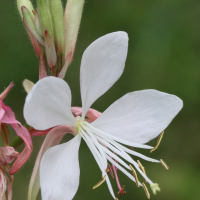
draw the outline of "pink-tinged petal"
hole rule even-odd
[[[0,98],[3,100],[7,95],[10,91],[14,85],[14,84],[15,83],[11,82],[8,87],[4,90],[5,91],[0,94]]]
[[[78,189],[79,183],[80,170],[79,165],[78,155],[81,139],[80,133],[68,142],[52,147],[46,151],[42,158],[40,168],[40,174],[41,194],[43,200],[54,200],[58,199],[63,200],[72,200],[76,193]]]
[[[0,98],[0,104],[2,104],[2,108],[5,112],[5,113],[2,119],[1,120],[2,123],[11,124],[16,124],[16,123],[20,124],[20,122],[19,122],[15,119],[15,115],[11,108],[7,106],[4,105],[2,100]]]
[[[11,125],[15,131],[18,136],[22,138],[25,144],[25,148],[24,149],[15,161],[11,168],[10,175],[11,175],[18,171],[28,159],[30,156],[33,148],[32,145],[32,141],[30,135],[28,131],[24,126],[16,124],[11,124]]]
[[[4,147],[0,147],[0,166],[4,166],[10,163],[17,157],[18,157],[19,153],[15,151],[16,150],[12,147],[8,146]]]
[[[5,113],[5,110],[1,108],[0,109],[0,123]]]
[[[123,139],[129,141],[142,144],[147,142],[158,136],[169,124],[182,108],[183,104],[182,100],[176,96],[154,90],[143,90],[126,94],[121,98],[113,103],[110,107],[107,108],[97,120],[92,123],[92,125],[101,130],[118,137]]]
[[[10,180],[7,175],[6,177],[5,175],[7,182],[7,196],[8,198],[6,199],[11,200],[12,200],[12,187],[14,179],[14,176],[12,175],[10,175]],[[4,167],[5,171],[9,174],[10,169],[9,165],[8,165]]]
[[[54,129],[52,128],[46,130],[40,131],[42,130],[37,130],[31,127],[30,126],[29,131],[30,135],[33,136],[38,136],[47,135],[50,131],[50,130]]]
[[[101,112],[95,110],[95,109],[90,108],[87,113],[86,116],[85,121],[89,122],[90,123],[91,123],[99,117],[102,113],[99,113]],[[72,112],[72,113],[75,117],[78,116],[82,115],[82,108],[80,107],[73,107],[71,108]]]
[[[88,110],[94,102],[110,88],[119,78],[123,72],[127,55],[128,47],[128,38],[127,33],[119,31],[121,32],[116,32],[108,34],[94,41],[85,51],[82,58],[81,64],[80,75],[81,93],[83,112],[82,117],[84,118]]]
[[[39,176],[39,171],[40,161],[44,153],[51,147],[59,144],[61,140],[66,133],[73,133],[73,127],[67,126],[58,126],[54,128],[47,134],[47,135],[39,152],[37,157],[29,185],[28,200],[35,200],[37,196],[40,187]]]
[[[6,198],[6,185],[7,183],[6,176],[2,168],[0,168],[0,198],[1,200],[5,200]]]
[[[69,87],[67,83],[63,80],[59,78],[53,77],[46,77],[37,82],[29,93],[26,98],[24,109],[24,116],[28,124],[34,128],[38,130],[45,130],[53,127],[59,125],[70,125],[74,126],[77,122],[77,121],[74,117],[71,112],[71,92]]]

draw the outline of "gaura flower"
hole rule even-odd
[[[77,192],[80,172],[78,158],[78,154],[81,138],[85,141],[94,157],[102,173],[102,180],[92,188],[99,187],[105,180],[113,198],[117,199],[112,188],[109,178],[107,174],[109,163],[121,171],[139,186],[143,186],[148,198],[150,197],[146,185],[137,179],[136,169],[150,185],[154,193],[160,190],[158,184],[152,182],[147,176],[140,162],[136,162],[129,154],[133,155],[148,161],[160,163],[165,166],[164,162],[147,157],[126,147],[125,145],[138,148],[151,149],[153,148],[144,144],[156,137],[166,128],[182,107],[183,103],[178,97],[151,89],[128,93],[108,107],[98,118],[91,123],[87,122],[86,114],[93,103],[97,99],[109,89],[120,77],[124,69],[128,46],[128,35],[124,32],[116,32],[105,35],[93,42],[84,52],[81,63],[80,76],[82,107],[82,116],[74,117],[71,111],[71,92],[69,86],[64,80],[53,77],[44,78],[35,84],[26,99],[24,110],[24,115],[27,123],[37,130],[44,130],[56,126],[47,136],[48,140],[52,139],[50,147],[55,145],[69,129],[76,136],[68,142],[49,148],[43,155],[40,166],[40,179],[42,198],[44,200],[71,200]]]
[[[10,124],[15,131],[18,136],[22,138],[25,144],[25,147],[21,154],[18,156],[11,168],[10,173],[11,175],[18,171],[28,159],[32,151],[32,141],[30,135],[28,131],[20,122],[16,120],[14,112],[12,111],[10,107],[6,106],[3,102],[3,100],[14,85],[15,84],[11,83],[0,96],[0,127],[1,131],[6,129],[7,131],[7,124]],[[6,142],[8,146],[8,134],[5,134],[5,144]]]
[[[6,171],[9,175],[10,170],[10,166],[7,164],[10,164],[19,154],[19,153],[15,151],[13,147],[5,146],[7,147],[0,147],[0,199],[3,200],[11,200],[12,198],[12,186],[14,178],[13,175],[10,175],[10,181],[9,179],[6,173]],[[6,196],[6,189],[7,191],[7,199]]]

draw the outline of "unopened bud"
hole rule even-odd
[[[52,21],[50,11],[48,4],[48,1],[46,0],[37,0],[38,5],[38,9],[39,17],[42,27],[43,33],[45,33],[46,29],[48,33],[54,42],[54,40],[53,26]]]
[[[33,18],[34,16],[32,12],[33,11],[34,11],[33,5],[32,4],[30,0],[17,0],[17,4],[18,10],[22,19],[23,19],[22,10],[21,12],[21,7],[24,6],[28,9],[32,16]]]
[[[64,24],[65,42],[65,61],[68,61],[69,65],[72,62],[75,48],[76,43],[77,39],[78,33],[79,28],[82,15],[84,0],[68,0],[67,2],[66,9],[64,15]]]
[[[31,15],[31,12],[26,8],[28,7],[22,6],[21,9],[23,17],[23,19],[29,26],[31,28],[35,31],[36,31],[36,29],[34,21],[34,16]]]
[[[64,53],[64,24],[63,11],[62,4],[60,0],[49,0],[49,4],[52,20],[54,31],[54,37],[56,52],[59,53]]]
[[[42,38],[41,38],[37,32],[35,25],[35,21],[28,9],[24,6],[23,5],[21,9],[22,11],[23,17],[23,21],[25,26],[28,32],[29,31],[32,35],[34,37],[38,40],[38,42],[44,46],[44,42]]]
[[[34,13],[35,21],[35,26],[38,34],[43,37],[44,35],[42,29],[42,27],[37,14],[35,11],[32,11],[33,15]]]
[[[48,31],[45,31],[45,47],[46,53],[48,64],[51,70],[54,70],[55,68],[57,59],[55,47],[54,43],[52,39],[48,33]]]

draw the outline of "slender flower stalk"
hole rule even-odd
[[[158,184],[153,182],[146,174],[143,166],[134,160],[129,154],[150,162],[160,163],[167,168],[163,160],[157,160],[146,156],[128,148],[125,146],[130,146],[135,148],[152,149],[154,148],[144,144],[162,133],[172,120],[182,108],[183,104],[181,100],[176,96],[154,90],[145,90],[128,93],[116,101],[101,114],[97,112],[90,112],[91,119],[87,117],[92,104],[112,86],[119,78],[123,72],[127,55],[128,45],[128,35],[124,32],[115,32],[106,35],[93,42],[85,51],[82,57],[80,75],[82,107],[82,111],[75,109],[75,111],[71,111],[71,92],[67,83],[61,79],[53,77],[47,77],[42,79],[36,83],[27,96],[24,108],[24,116],[28,124],[38,130],[44,130],[53,128],[49,133],[42,146],[35,165],[30,185],[29,198],[32,200],[36,198],[39,187],[41,184],[42,199],[47,200],[51,199],[72,200],[77,191],[79,183],[80,170],[78,159],[78,154],[81,138],[85,141],[98,165],[101,172],[100,181],[92,187],[95,188],[106,182],[111,195],[115,200],[117,199],[108,176],[108,166],[112,165],[122,172],[134,182],[135,182],[137,187],[143,187],[148,199],[151,196],[145,184],[139,181],[137,173],[141,174],[150,186],[154,194],[160,190]],[[61,139],[67,132],[71,132],[75,137],[68,142],[58,145]],[[79,114],[79,116],[73,116],[74,113]],[[39,164],[40,166],[40,179],[39,176]],[[117,183],[119,183],[117,176]]]

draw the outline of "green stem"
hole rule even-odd
[[[13,139],[13,141],[8,145],[16,149],[18,147],[23,143],[23,139],[22,141],[21,137],[17,136]]]
[[[16,149],[18,147],[25,142],[23,140],[21,137],[17,136],[15,136],[15,138],[11,141],[13,142],[10,142],[9,146],[10,146]],[[30,127],[30,126],[26,124],[23,126],[26,127],[28,130]]]

